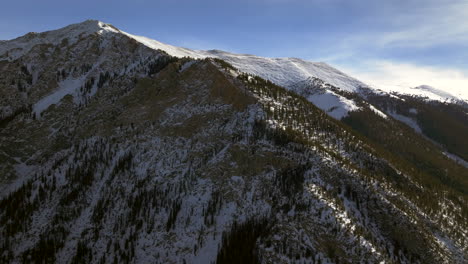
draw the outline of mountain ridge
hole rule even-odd
[[[358,92],[361,87],[378,90],[348,75],[324,62],[313,62],[294,57],[274,58],[261,57],[251,54],[237,54],[216,49],[212,50],[197,50],[169,45],[156,40],[141,36],[136,36],[118,29],[112,25],[98,20],[87,20],[83,22],[74,24],[55,30],[45,32],[40,34],[50,34],[54,32],[65,31],[77,31],[85,34],[111,32],[124,34],[142,43],[151,48],[163,50],[172,56],[181,57],[187,56],[194,58],[198,58],[215,57],[226,60],[240,70],[246,72],[268,79],[279,85],[288,87],[296,83],[311,77],[319,78],[334,86],[349,92]],[[437,96],[430,98],[436,100],[447,100],[447,97]],[[462,99],[456,97],[445,91],[438,89],[443,92],[450,95],[449,99]],[[0,47],[0,56],[7,50]],[[411,89],[404,89],[404,93],[411,93]],[[249,65],[255,65],[257,61],[257,68],[247,66]],[[18,39],[3,41],[7,43]],[[286,74],[279,69],[285,68]],[[464,102],[468,101],[468,98],[463,98]],[[77,36],[69,36],[73,39]],[[238,62],[243,61],[243,63]]]
[[[20,58],[0,61],[0,107],[13,109],[0,123],[0,262],[69,263],[282,263],[465,263],[467,258],[467,190],[466,168],[459,166],[443,154],[442,150],[402,123],[383,113],[379,115],[371,105],[413,117],[435,108],[418,101],[420,107],[408,99],[368,94],[368,100],[329,84],[318,78],[309,78],[296,87],[282,87],[267,79],[237,69],[227,61],[216,58],[176,58],[164,51],[151,48],[111,29],[104,34],[94,33],[54,44],[36,44]],[[332,94],[349,100],[359,108],[341,120],[329,116],[336,110],[323,111],[307,97]],[[462,123],[466,115],[456,110],[451,123]],[[438,120],[447,119],[443,112]],[[44,98],[54,99],[42,104]]]

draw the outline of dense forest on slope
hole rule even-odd
[[[468,130],[468,104],[461,102],[457,103],[453,103],[434,101],[430,101],[423,98],[405,95],[391,96],[379,95],[369,95],[368,100],[380,108],[399,115],[406,116],[413,119],[420,128],[423,134],[434,141],[440,144],[450,152],[462,158],[466,161],[468,160],[468,142],[466,139],[466,133]]]

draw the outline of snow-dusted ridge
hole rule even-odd
[[[124,34],[153,49],[162,49],[170,55],[178,57],[186,57],[200,58],[213,57],[222,59],[228,62],[241,71],[256,75],[269,80],[279,85],[287,87],[311,77],[316,77],[332,85],[340,88],[346,91],[353,92],[362,87],[367,87],[367,85],[347,75],[323,62],[315,62],[307,61],[297,58],[269,58],[246,54],[238,54],[217,50],[194,50],[186,48],[177,47],[144,37],[134,35],[121,31]]]
[[[31,33],[13,40],[0,42],[0,60],[4,59],[13,60],[20,57],[36,45],[45,43],[58,44],[66,37],[71,44],[81,37],[96,33],[102,35],[107,33],[114,34],[122,34],[135,40],[152,49],[160,49],[175,57],[190,57],[200,59],[210,57],[218,58],[226,61],[241,71],[261,77],[289,89],[309,78],[317,78],[337,88],[346,92],[359,93],[361,88],[368,88],[372,91],[387,94],[391,91],[382,91],[368,85],[338,70],[323,62],[315,62],[294,58],[269,58],[246,54],[238,54],[217,50],[194,50],[170,45],[146,37],[133,35],[120,30],[109,24],[95,20],[88,20],[81,23],[73,24],[60,29],[41,33]],[[336,93],[327,93],[325,98],[318,96],[307,98],[335,118],[340,119],[350,111],[355,111],[360,108],[352,101]],[[459,98],[448,93],[428,86],[421,86],[416,88],[402,88],[398,93],[415,95],[429,98],[431,100],[445,101],[450,100],[468,100],[468,98]]]
[[[18,58],[31,49],[34,45],[47,43],[54,44],[59,44],[65,37],[71,43],[82,37],[92,34],[118,33],[123,34],[153,49],[160,49],[175,57],[185,57],[202,58],[213,57],[222,59],[230,63],[241,71],[253,74],[272,81],[277,84],[286,87],[310,77],[316,77],[332,85],[347,91],[353,92],[360,87],[367,85],[345,74],[323,62],[315,62],[307,61],[297,58],[269,58],[246,54],[238,54],[217,50],[194,50],[170,45],[146,37],[133,35],[120,30],[109,24],[95,20],[87,20],[83,22],[70,25],[60,29],[39,33],[29,33],[24,36],[11,40],[1,42],[0,49],[0,60],[3,56],[11,60]]]
[[[213,57],[222,59],[228,62],[241,71],[260,76],[286,88],[312,77],[318,78],[331,85],[348,92],[359,92],[359,88],[367,88],[388,94],[394,92],[428,98],[430,100],[444,101],[463,100],[468,103],[468,98],[461,95],[456,96],[448,92],[425,85],[414,87],[405,87],[386,89],[380,86],[374,87],[354,78],[331,66],[324,62],[314,62],[296,58],[271,58],[263,57],[247,54],[237,54],[219,50],[194,50],[170,45],[146,37],[133,35],[122,31],[120,32],[153,49],[161,49],[173,56],[180,57],[186,57],[200,58]],[[336,100],[342,100],[342,98],[337,97]],[[348,107],[344,107],[345,112]]]
[[[226,61],[241,71],[267,79],[281,86],[289,88],[311,77],[320,79],[333,86],[348,92],[356,92],[362,87],[368,87],[365,84],[345,74],[323,62],[311,62],[296,58],[268,58],[245,54],[238,54],[217,50],[195,50],[169,45],[146,37],[133,35],[120,30],[109,24],[95,20],[88,20],[81,23],[70,25],[61,29],[40,33],[31,33],[13,40],[6,41],[0,44],[0,59],[15,60],[32,49],[35,45],[48,43],[56,45],[61,43],[66,38],[70,45],[80,38],[93,34],[98,34],[103,36],[115,34],[122,34],[135,40],[150,48],[162,50],[175,57],[190,57],[200,59],[210,57],[218,58]],[[346,116],[348,112],[360,109],[353,102],[335,93],[326,93],[326,100],[322,100],[323,96],[308,99],[333,117],[339,119]]]
[[[297,84],[312,77],[320,79],[329,84],[339,88],[347,92],[358,92],[361,87],[368,87],[367,85],[347,75],[323,62],[313,62],[307,61],[297,58],[269,58],[246,54],[238,54],[217,50],[193,50],[170,45],[141,36],[137,36],[121,31],[122,33],[151,48],[163,50],[172,56],[181,57],[205,58],[210,57],[218,58],[228,62],[241,71],[267,79],[279,85],[290,89]],[[330,91],[326,91],[321,94],[310,95],[307,99],[336,119],[340,119],[346,116],[348,112],[360,109],[353,101]]]
[[[422,85],[417,87],[411,88],[415,94],[419,94],[420,96],[424,96],[429,98],[429,99],[441,101],[451,100],[455,100],[459,99],[459,98],[448,92],[432,87],[428,85]]]
[[[95,20],[86,20],[85,22],[70,25],[60,29],[38,33],[31,32],[25,35],[12,40],[9,40],[0,42],[0,60],[3,59],[14,60],[20,57],[36,45],[41,44],[52,44],[56,45],[61,43],[67,37],[69,44],[73,43],[80,38],[92,34],[103,34],[107,32],[112,32],[116,33],[120,31],[109,24]]]

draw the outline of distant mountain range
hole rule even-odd
[[[460,98],[429,86],[422,86],[391,93],[374,88],[328,65],[295,58],[267,58],[215,50],[202,51],[176,47],[143,37],[131,35],[101,21],[90,20],[56,30],[29,34],[0,44],[0,262],[14,263],[368,263],[465,263],[468,259],[468,98]]]

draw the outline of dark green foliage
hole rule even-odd
[[[273,129],[270,128],[266,129],[266,123],[259,119],[254,125],[254,136],[260,139],[263,135],[278,145],[283,146],[291,142],[308,145],[314,144],[306,134],[313,133],[319,137],[313,142],[326,142],[330,144],[334,142],[340,137],[345,137],[349,136],[335,121],[330,118],[322,111],[309,102],[303,97],[296,94],[259,77],[245,74],[240,74],[238,77],[247,87],[250,91],[259,96],[273,98],[280,101],[284,107],[271,109],[269,104],[263,105],[265,111],[268,119],[272,119],[278,121],[283,124],[285,128],[276,127]]]
[[[107,81],[111,78],[110,74],[107,70],[106,73],[100,73],[99,79],[97,85],[98,88],[102,88]]]
[[[468,160],[468,140],[465,139],[468,132],[468,105],[465,103],[458,104],[454,103],[447,103],[436,101],[430,101],[415,97],[404,95],[397,95],[404,100],[388,96],[382,95],[370,95],[368,100],[381,108],[389,111],[393,111],[401,115],[410,117],[416,120],[424,135],[435,141],[445,147],[450,152]]]
[[[209,58],[221,66],[222,68],[227,70],[228,69],[235,70],[235,68],[229,63],[221,59],[215,58]]]
[[[103,218],[105,214],[107,208],[108,208],[110,201],[109,199],[100,199],[94,208],[93,213],[91,218],[94,224],[97,226],[103,221]],[[129,207],[132,208],[134,207]]]
[[[289,144],[289,148],[298,144],[312,146],[334,157],[346,170],[357,170],[364,178],[366,182],[379,181],[391,183],[393,187],[427,211],[440,210],[437,198],[433,199],[434,195],[446,196],[448,193],[453,202],[459,206],[466,208],[457,197],[465,197],[467,190],[466,178],[461,175],[466,175],[466,170],[442,155],[439,149],[430,142],[421,137],[405,125],[390,120],[386,120],[372,112],[366,104],[356,95],[345,93],[335,89],[334,91],[356,101],[365,111],[351,113],[344,121],[357,132],[354,132],[341,123],[336,122],[308,102],[304,98],[297,95],[260,78],[241,74],[238,78],[243,81],[249,90],[261,97],[272,98],[280,103],[275,105],[267,103],[263,103],[264,109],[267,113],[267,120],[273,119],[287,128],[277,129],[288,135],[289,141],[275,141],[279,145],[285,146],[282,142]],[[414,242],[411,237],[400,238],[398,233],[392,232],[394,225],[388,218],[387,212],[383,211],[377,206],[373,206],[372,211],[377,212],[375,222],[381,230],[388,230],[390,238],[398,241],[406,251],[404,255],[416,259],[423,248],[428,245],[426,241]],[[267,128],[266,122],[260,120],[255,122],[253,127],[255,139],[272,139]],[[344,160],[335,153],[338,143],[350,156],[348,160]],[[348,194],[361,209],[363,200],[348,190]],[[284,209],[289,210],[292,205],[285,204]],[[414,180],[425,188],[422,189],[412,181]],[[306,135],[314,135],[315,139],[311,139]],[[286,189],[286,194],[292,193]]]
[[[457,190],[465,195],[468,194],[468,184],[467,179],[462,176],[467,170],[442,155],[440,149],[414,132],[412,129],[398,122],[391,122],[379,120],[376,115],[369,111],[352,112],[348,117],[342,120],[356,130],[360,132],[375,144],[380,145],[381,151],[381,155],[388,156],[394,166],[398,166],[400,169],[407,168],[410,172],[412,167],[418,168],[418,173],[412,172],[411,174],[418,177],[419,181],[426,186],[441,192],[441,186],[448,186],[447,190]]]
[[[58,222],[53,222],[54,226],[47,232],[41,235],[38,243],[31,248],[22,253],[22,258],[24,263],[51,263],[55,262],[56,258],[56,253],[63,247],[65,240],[66,236],[69,234],[62,225],[57,223]]]
[[[119,173],[130,169],[131,168],[133,156],[131,152],[128,152],[120,158],[119,159],[112,173],[114,175],[118,174]]]
[[[280,170],[276,176],[276,183],[283,194],[285,196],[291,199],[292,198],[299,194],[302,194],[304,182],[304,173],[310,168],[304,165],[295,167],[289,166]]]
[[[82,66],[81,64],[80,71],[81,69],[81,74],[84,74],[88,72],[92,69],[92,65],[90,64],[83,64]]]
[[[22,73],[26,75],[30,75],[30,74],[26,66],[24,65],[22,65],[21,68],[20,67]]]
[[[181,201],[179,200],[175,200],[172,204],[172,206],[169,215],[166,225],[166,231],[169,231],[174,227],[176,219],[181,207]]]
[[[258,239],[266,235],[269,229],[269,222],[264,218],[260,220],[250,219],[245,222],[240,224],[236,222],[234,222],[229,232],[223,233],[222,244],[217,256],[216,263],[219,264],[227,264],[234,263],[232,264],[245,263],[260,263],[260,257],[257,250],[257,243]]]
[[[71,262],[73,264],[77,264],[81,263],[83,264],[90,263],[92,259],[92,252],[90,248],[86,245],[86,242],[80,241],[79,241],[76,248],[76,252]]]
[[[10,122],[22,114],[28,114],[32,112],[32,105],[28,105],[26,106],[22,106],[18,108],[10,115],[2,118],[1,116],[0,118],[0,128],[4,127]]]
[[[438,102],[433,102],[426,105],[418,107],[419,111],[416,117],[418,123],[421,128],[423,133],[430,138],[443,145],[448,151],[461,157],[466,160],[468,160],[468,140],[466,140],[466,136],[468,133],[468,109],[461,106],[450,104],[446,104]],[[415,101],[412,105],[416,105]]]
[[[65,176],[66,178],[77,185],[79,185],[90,186],[92,183],[94,179],[94,175],[96,168],[96,162],[90,161],[82,166],[78,166],[75,168],[70,168],[67,172]]]
[[[178,61],[178,58],[169,56],[163,56],[156,59],[156,60],[147,64],[147,74],[150,76],[159,72],[163,69],[168,65],[173,62]]]
[[[66,79],[68,77],[69,73],[69,72],[64,69],[63,69],[60,71],[60,75],[61,79]]]
[[[2,238],[12,237],[19,232],[23,232],[27,230],[31,221],[30,216],[33,211],[37,208],[40,202],[38,198],[34,199],[30,198],[32,194],[33,186],[33,181],[31,180],[24,184],[17,190],[13,192],[6,197],[0,201],[0,224],[3,228],[2,234],[0,234]]]
[[[83,94],[90,93],[91,90],[95,82],[95,79],[96,78],[92,77],[86,81],[84,87],[81,88]]]
[[[206,226],[210,226],[214,224],[215,221],[215,217],[221,208],[222,204],[222,196],[220,192],[219,191],[215,191],[214,193],[213,191],[211,198],[208,203],[207,207],[204,211],[203,216],[204,214],[204,222]]]
[[[284,130],[279,128],[272,128],[268,126],[264,120],[255,120],[254,122],[253,131],[254,139],[258,140],[259,139],[265,139],[271,141],[275,144],[279,146],[285,146],[290,143],[297,142],[302,142],[303,140],[302,135],[291,129]]]
[[[43,264],[54,263],[56,260],[55,254],[58,252],[57,242],[54,240],[41,237],[41,238],[34,248],[27,251],[23,254],[23,263],[32,263]]]
[[[146,181],[138,181],[136,185],[134,195],[129,197],[127,203],[130,210],[127,215],[127,225],[134,223],[139,231],[144,220],[146,223],[147,231],[150,232],[154,226],[154,220],[147,221],[148,217],[148,213],[152,210],[159,212],[163,207],[168,211],[172,212],[171,209],[180,209],[180,204],[175,208],[170,206],[174,205],[168,200],[167,193],[163,191],[157,186],[153,186],[149,189],[144,188]],[[98,216],[103,214],[105,209],[110,203],[106,200],[104,201],[100,201],[94,211],[93,218],[95,222],[99,222],[103,219]]]

